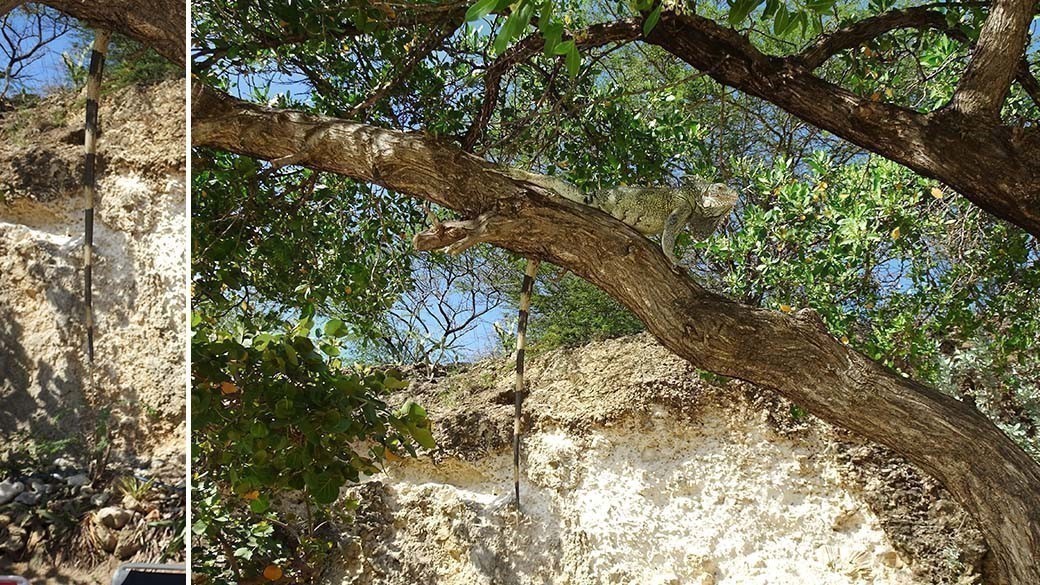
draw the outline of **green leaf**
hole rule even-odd
[[[643,32],[644,36],[647,36],[657,24],[660,18],[663,4],[658,4],[654,10],[648,15],[644,21],[643,28]]]
[[[427,413],[425,409],[419,404],[414,402],[410,402],[407,406],[407,414],[412,417],[423,419],[427,417]]]
[[[763,10],[762,17],[764,19],[768,19],[773,17],[777,9],[780,7],[781,3],[777,0],[766,0],[766,5]]]
[[[325,324],[324,331],[326,335],[337,338],[341,338],[345,336],[349,333],[349,330],[342,320],[334,318],[330,320]]]
[[[209,524],[205,519],[201,519],[193,524],[192,529],[193,534],[201,536],[204,535],[209,527]]]
[[[781,4],[777,8],[774,18],[773,29],[774,34],[778,36],[782,36],[789,30],[792,23],[791,15],[785,5]]]
[[[799,26],[802,33],[804,34],[809,25],[809,17],[808,13],[803,11],[796,14],[795,20]]]
[[[829,11],[835,4],[836,0],[810,0],[805,3],[806,7],[815,12],[822,13]]]
[[[297,353],[295,349],[285,340],[282,345],[289,363],[297,367],[299,364]]]
[[[256,499],[250,502],[249,506],[251,511],[258,514],[265,512],[270,506],[269,498],[264,493]]]
[[[290,469],[298,469],[302,468],[307,464],[308,458],[306,453],[303,449],[297,448],[293,448],[286,453],[285,460],[285,465]]]
[[[580,71],[581,63],[581,57],[576,47],[573,47],[571,51],[567,53],[566,63],[569,76],[572,78],[576,77]]]
[[[423,447],[427,449],[435,449],[436,444],[431,431],[428,427],[424,426],[420,427],[421,426],[410,425],[410,429],[415,440]]]
[[[543,31],[544,44],[543,51],[546,57],[554,55],[555,54],[555,50],[562,38],[562,35],[564,28],[561,23],[554,23],[544,26]]]
[[[533,15],[534,5],[529,1],[522,4],[510,14],[495,40],[493,45],[495,52],[499,54],[503,53],[513,39],[519,36],[528,25]]]
[[[558,23],[555,21],[553,12],[554,8],[554,3],[550,0],[548,0],[543,4],[541,12],[539,15],[538,27],[541,32],[546,33],[550,28]]]
[[[344,482],[343,477],[331,471],[319,473],[309,471],[304,473],[303,478],[307,490],[317,504],[324,505],[333,503],[338,497],[340,488]]]
[[[731,4],[730,11],[728,15],[728,22],[732,27],[744,21],[748,16],[757,6],[766,0],[737,0]]]
[[[253,338],[253,347],[261,351],[265,349],[274,338],[273,336],[267,333],[262,333]]]
[[[383,384],[385,388],[392,390],[403,389],[407,388],[409,385],[408,381],[398,379],[396,376],[388,375],[384,380]]]
[[[338,357],[341,353],[341,349],[337,346],[333,344],[325,343],[321,343],[321,350],[326,354],[331,357]]]
[[[553,53],[556,55],[566,55],[573,51],[577,50],[576,49],[575,41],[572,39],[560,43],[555,46]]]
[[[499,0],[479,0],[468,9],[465,15],[465,21],[472,21],[485,17],[493,11]]]
[[[276,403],[275,408],[275,415],[280,418],[287,418],[293,414],[293,401],[286,398],[283,398]]]

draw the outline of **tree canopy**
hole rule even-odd
[[[223,382],[256,389],[259,408],[214,419],[199,440],[224,450],[229,427],[283,421],[274,390],[241,365],[240,357],[284,381],[330,368],[342,376],[347,356],[431,362],[451,356],[449,331],[509,301],[519,284],[518,257],[476,245],[457,258],[414,253],[428,249],[483,243],[548,261],[572,273],[541,279],[532,325],[545,347],[647,328],[672,350],[706,370],[772,387],[816,415],[888,445],[940,479],[979,521],[995,556],[995,582],[1028,583],[1040,578],[1028,560],[1040,539],[1034,511],[1040,502],[1039,359],[1040,91],[1036,79],[1036,3],[1020,0],[932,3],[745,0],[723,3],[516,1],[353,2],[253,0],[196,2],[192,17],[194,182],[193,273],[197,346],[214,370],[196,373],[195,399],[233,409],[237,398],[216,394]],[[530,190],[492,171],[497,163],[561,177],[588,191],[616,184],[680,184],[691,174],[722,181],[740,190],[742,203],[724,232],[704,242],[681,241],[685,271],[673,272],[655,245],[607,216]],[[213,464],[214,478],[248,495],[256,485]],[[381,448],[412,445],[406,423],[401,435],[372,434]],[[287,363],[285,339],[295,352],[314,351],[310,361]],[[443,310],[460,298],[473,300],[469,313]],[[440,220],[431,229],[425,204]]]

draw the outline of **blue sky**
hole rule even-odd
[[[67,84],[68,80],[65,64],[62,59],[62,54],[67,53],[79,62],[83,61],[87,55],[72,53],[79,34],[73,28],[38,51],[39,59],[33,62],[25,69],[21,87],[31,93],[43,93],[49,89]],[[8,16],[7,21],[17,29],[23,28],[28,21],[24,13],[20,10],[15,10]],[[6,56],[4,56],[2,66],[6,67]]]

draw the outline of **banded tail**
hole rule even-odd
[[[529,309],[533,290],[533,285],[540,261],[536,259],[528,259],[521,289],[516,345],[516,377],[513,443],[514,473],[514,488],[517,508],[519,512],[520,504],[520,474],[519,470],[522,399],[524,387],[524,363],[526,340],[526,333]]]
[[[88,363],[93,363],[94,349],[94,324],[92,300],[92,273],[94,204],[96,189],[96,159],[98,132],[98,111],[101,79],[110,35],[109,31],[97,30],[91,53],[86,88],[86,116],[84,138],[85,157],[84,162],[83,193],[85,206],[84,213],[85,228],[83,249],[84,253],[84,297]]]

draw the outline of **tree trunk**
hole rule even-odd
[[[454,243],[485,242],[560,265],[594,283],[633,311],[664,346],[701,368],[774,389],[817,416],[896,450],[939,480],[978,520],[995,559],[991,583],[1037,585],[1040,575],[1040,467],[974,408],[897,374],[833,339],[813,311],[802,311],[793,317],[735,303],[703,289],[686,274],[673,269],[658,247],[626,225],[597,210],[533,192],[494,172],[495,166],[435,138],[301,113],[271,109],[243,102],[198,84],[193,87],[193,143],[267,160],[278,159],[363,180],[442,205],[474,219],[443,223],[440,228],[416,236],[419,249],[430,249]]]

